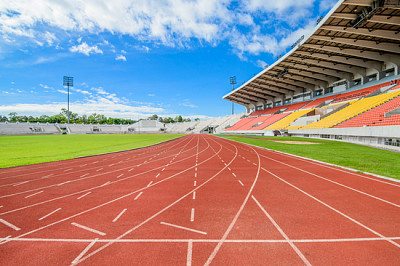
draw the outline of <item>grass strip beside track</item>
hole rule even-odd
[[[179,134],[152,134],[102,135],[47,135],[25,136],[0,136],[0,168],[10,167],[40,163],[70,159],[77,157],[120,151],[148,146],[183,136]]]
[[[240,142],[250,144],[261,147],[292,154],[309,158],[341,166],[357,169],[363,172],[368,172],[397,179],[400,179],[400,153],[380,149],[361,145],[337,141],[295,137],[262,137],[258,136],[250,137],[245,137],[223,136],[223,137]],[[318,143],[321,145],[297,144],[289,144],[272,141],[268,141],[268,139],[272,140],[293,141],[304,141],[309,142]]]

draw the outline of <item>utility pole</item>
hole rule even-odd
[[[236,76],[232,76],[231,78],[230,76],[230,83],[232,86],[232,91],[234,90],[234,86],[236,83]],[[232,101],[232,116],[234,113],[234,104]]]

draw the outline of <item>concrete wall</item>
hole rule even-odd
[[[302,135],[306,134],[313,135],[330,135],[343,136],[372,137],[395,138],[400,138],[400,124],[395,126],[387,126],[365,127],[343,128],[332,128],[318,129],[288,130],[288,134],[293,135]]]

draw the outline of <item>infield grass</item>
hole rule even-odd
[[[0,136],[0,168],[17,166],[70,159],[77,157],[125,150],[148,146],[183,136],[178,134],[138,134],[130,135],[47,135],[25,136]]]
[[[384,150],[366,146],[338,141],[295,137],[255,137],[262,139],[257,139],[245,137],[241,137],[223,136],[229,139],[244,143],[251,144],[257,146],[301,156],[337,165],[356,169],[362,172],[368,172],[393,178],[400,179],[400,153]],[[287,144],[274,141],[268,141],[268,139],[274,140],[291,141],[304,141],[318,143],[320,145],[300,144]]]

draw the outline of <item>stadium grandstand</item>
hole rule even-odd
[[[235,124],[228,128],[223,132],[234,134],[283,135],[323,138],[378,144],[398,143],[400,138],[400,1],[396,0],[340,0],[325,17],[320,19],[309,36],[303,36],[293,45],[290,51],[238,88],[222,98],[246,107],[246,115]]]

